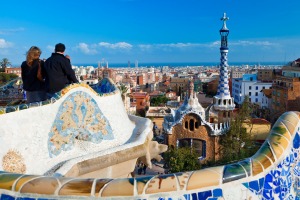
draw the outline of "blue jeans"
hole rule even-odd
[[[27,100],[26,102],[28,103],[39,102],[43,101],[47,99],[46,91],[26,91],[26,96]]]

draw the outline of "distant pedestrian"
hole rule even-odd
[[[138,175],[141,175],[143,170],[143,163],[141,161],[138,166]]]
[[[142,167],[143,171],[144,176],[146,173],[147,165],[144,164],[143,169]]]

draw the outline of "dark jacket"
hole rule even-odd
[[[38,80],[37,76],[38,66],[39,60],[34,60],[32,66],[28,66],[28,64],[24,61],[21,66],[21,75],[23,83],[23,89],[27,91],[42,91],[46,90],[45,86],[45,82]],[[40,62],[42,69],[42,73],[45,77],[45,72],[43,69],[44,63],[41,59]]]
[[[48,58],[45,62],[44,66],[46,73],[46,86],[47,92],[51,93],[55,93],[59,91],[65,87],[67,85],[73,83],[77,83],[78,81],[76,78],[75,73],[71,66],[69,59],[67,59],[64,55],[57,53],[52,53],[51,57]]]

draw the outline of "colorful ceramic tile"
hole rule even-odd
[[[54,157],[58,155],[63,151],[67,151],[72,149],[76,140],[98,143],[102,142],[102,140],[109,140],[113,139],[112,129],[108,121],[101,111],[95,100],[88,94],[84,92],[74,92],[67,97],[61,105],[52,126],[48,141],[49,156]]]
[[[21,174],[16,174],[11,173],[7,174],[0,174],[0,188],[3,189],[7,190],[11,190],[13,185],[17,179],[21,176],[23,175]]]
[[[218,188],[220,189],[214,189],[213,192],[213,197],[222,197],[223,195],[222,189]]]
[[[272,164],[269,158],[271,158],[266,156],[272,156],[271,159],[275,161],[275,160],[271,151],[270,150],[269,145],[266,143],[264,143],[264,144],[257,153],[253,156],[252,155],[252,159],[259,161],[263,166],[265,170],[266,169],[272,165]]]
[[[0,200],[15,200],[15,197],[14,197],[10,195],[4,194],[0,194]]]
[[[212,186],[216,186],[220,184],[220,182],[222,179],[222,175],[212,171],[205,169],[201,170],[192,172],[194,173],[190,176],[190,178],[187,184],[187,190],[192,190],[204,187]]]
[[[240,179],[246,177],[246,174],[244,169],[241,165],[237,164],[229,164],[231,165],[227,165],[224,167],[223,180],[222,178],[223,183],[225,183]]]
[[[145,191],[146,194],[150,194],[164,192],[168,192],[177,191],[177,180],[174,174],[167,174],[163,175],[160,175],[155,177],[150,180]]]
[[[117,179],[113,180],[106,185],[99,196],[103,197],[107,197],[126,196],[133,196],[134,192],[134,183],[133,185],[134,179],[132,178],[128,178],[130,179]]]
[[[284,151],[284,148],[279,144],[281,143],[269,142],[271,148],[275,155],[274,155],[278,160],[283,153]]]
[[[59,184],[56,178],[46,177],[42,177],[40,178],[34,179],[25,183],[21,188],[20,191],[20,193],[28,193],[45,194],[54,194],[59,185]]]
[[[291,140],[291,136],[284,124],[280,121],[278,120],[275,124],[271,130],[271,136],[274,133],[281,135],[285,137],[289,140]],[[275,140],[274,142],[276,142]]]
[[[114,92],[116,90],[116,86],[112,83],[112,81],[106,78],[104,79],[102,79],[101,82],[93,86],[92,85],[92,89],[94,89],[98,94],[102,94]]]
[[[93,185],[94,179],[75,179],[66,183],[62,186],[61,187],[58,193],[59,195],[70,196],[74,195],[77,196],[91,196],[92,187]]]
[[[262,166],[260,162],[254,159],[250,159],[252,160],[252,175],[254,176],[262,172],[263,172],[263,170]]]
[[[39,176],[25,175],[23,176],[19,179],[17,181],[15,185],[15,186],[14,190],[17,191],[21,190],[20,189],[23,185],[25,183],[32,179],[36,178]]]
[[[212,194],[211,190],[207,190],[209,191],[199,192],[198,195],[198,199],[200,200],[204,200],[209,199],[207,198],[212,196]]]
[[[292,112],[287,112],[285,113],[280,116],[280,120],[284,120],[281,122],[283,122],[291,134],[293,134],[295,130],[295,126],[296,126],[299,120],[299,118]]]
[[[246,169],[247,175],[247,176],[251,176],[251,162],[250,158],[246,158],[248,159],[243,160],[237,163],[240,164],[244,169],[245,171]]]
[[[95,196],[99,196],[99,193],[104,186],[112,180],[113,179],[100,179],[96,180],[96,182],[94,192]]]
[[[136,182],[137,191],[138,195],[142,194],[144,191],[145,187],[149,180],[153,178],[152,176],[143,176],[145,177],[141,177],[135,178]]]
[[[185,189],[186,183],[187,183],[189,178],[192,173],[193,172],[179,172],[181,173],[177,173],[175,174],[179,181],[179,185],[180,189],[181,190]]]
[[[299,132],[297,132],[294,138],[293,143],[293,148],[298,149],[299,149],[300,145],[300,136]]]

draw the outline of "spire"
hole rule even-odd
[[[193,77],[189,79],[189,98],[193,97],[194,91],[194,86]]]
[[[226,21],[230,19],[226,16],[225,12],[223,16],[221,19],[223,22],[223,27],[219,30],[221,37],[221,44],[220,51],[221,55],[220,62],[220,71],[219,82],[216,96],[214,96],[214,102],[215,108],[217,108],[220,110],[233,110],[234,106],[233,99],[230,94],[228,76],[228,68],[227,70],[228,65],[227,60],[228,60],[227,56],[228,52],[228,42],[227,38],[229,34],[229,30],[226,25]]]

